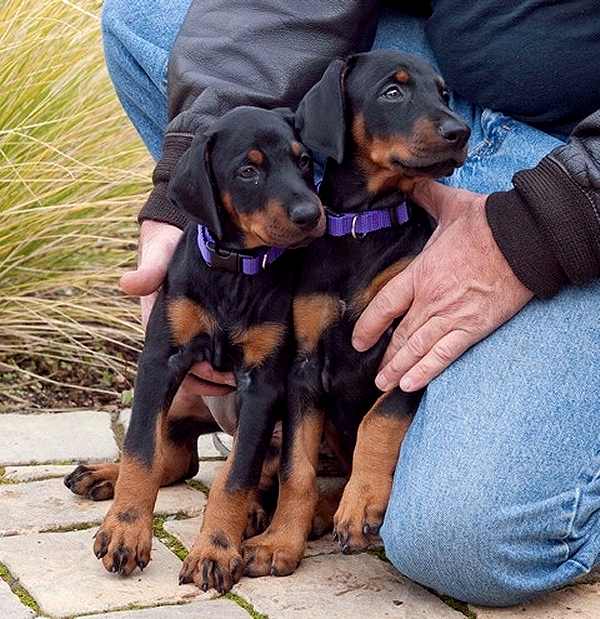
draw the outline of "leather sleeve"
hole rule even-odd
[[[525,286],[540,297],[548,297],[559,291],[561,287],[571,284],[580,285],[600,276],[600,110],[581,122],[574,130],[567,144],[554,150],[533,169],[519,172],[513,178],[514,187],[511,191],[492,194],[486,204],[487,218],[495,239],[513,270]]]
[[[152,219],[184,227],[187,219],[166,200],[166,187],[177,160],[186,149],[195,133],[209,126],[217,118],[238,105],[255,105],[268,108],[280,106],[295,107],[306,91],[317,81],[332,58],[370,49],[375,32],[380,0],[305,0],[293,2],[286,0],[193,0],[171,54],[168,71],[169,116],[171,121],[167,129],[162,157],[153,175],[154,189],[139,216],[139,220]]]

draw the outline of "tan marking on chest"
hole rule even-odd
[[[218,326],[213,315],[207,310],[197,303],[185,297],[181,297],[169,302],[167,308],[167,313],[172,335],[175,342],[180,346],[188,343],[196,336],[200,334],[212,335]]]
[[[315,293],[294,298],[293,310],[295,333],[301,352],[311,352],[315,350],[320,338],[326,329],[340,318],[340,304],[338,298],[322,293]]]
[[[371,281],[366,288],[357,291],[353,294],[350,306],[351,315],[356,318],[361,313],[380,290],[394,277],[403,271],[413,260],[415,256],[407,256],[390,265],[382,271],[377,274]]]
[[[232,334],[231,338],[233,343],[243,348],[244,364],[248,367],[252,367],[259,366],[279,348],[283,341],[286,334],[286,329],[285,325],[275,322],[266,322],[258,325],[254,325],[244,329],[236,329]]]

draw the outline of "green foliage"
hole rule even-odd
[[[83,0],[74,3],[58,0],[10,0],[0,3],[0,87],[3,95],[0,107],[0,369],[14,378],[0,383],[0,399],[36,405],[35,398],[15,389],[40,374],[47,385],[67,383],[75,368],[94,377],[86,386],[81,379],[72,388],[118,397],[129,382],[142,334],[136,302],[119,293],[117,285],[119,274],[134,263],[137,229],[135,217],[150,187],[151,159],[121,110],[105,70],[100,36],[99,1]]]

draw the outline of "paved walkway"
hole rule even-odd
[[[200,471],[193,482],[160,490],[156,513],[153,560],[146,570],[124,579],[107,573],[92,554],[92,537],[109,504],[97,503],[75,497],[64,487],[61,477],[73,468],[73,463],[115,460],[118,456],[118,441],[127,422],[127,414],[84,411],[52,414],[0,414],[0,619],[19,619],[39,615],[59,618],[85,616],[97,619],[182,619],[186,618],[231,619],[254,617],[351,619],[355,618],[460,619],[465,616],[487,619],[600,619],[600,583],[589,582],[554,593],[531,605],[504,610],[475,608],[440,598],[400,576],[376,553],[342,556],[329,538],[310,543],[306,558],[295,574],[286,578],[243,578],[230,594],[219,598],[211,592],[203,593],[191,585],[177,586],[178,569],[200,524],[208,490],[222,461],[209,436],[199,440]]]

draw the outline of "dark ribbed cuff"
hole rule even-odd
[[[566,276],[560,264],[523,201],[515,189],[510,191],[491,194],[486,203],[487,219],[496,242],[518,279],[538,297],[548,297],[554,295],[566,282]]]
[[[153,176],[154,187],[146,203],[138,215],[138,222],[141,223],[145,220],[154,220],[173,225],[183,229],[187,225],[189,218],[185,212],[171,203],[167,197],[167,187],[178,160],[189,147],[193,138],[193,134],[183,133],[166,134],[163,150],[163,154],[154,171]]]

